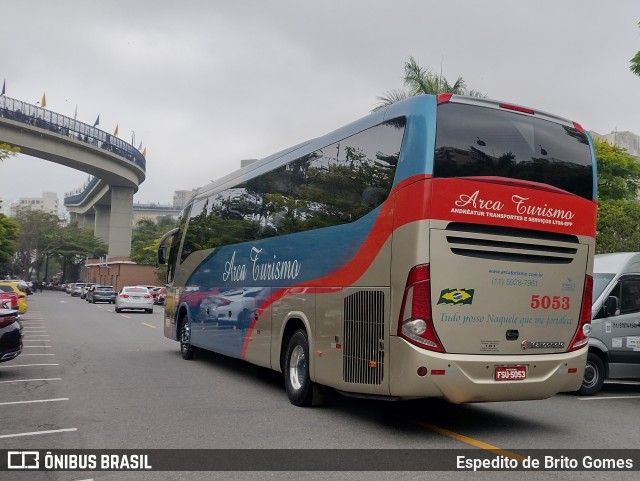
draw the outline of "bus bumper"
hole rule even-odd
[[[548,398],[560,392],[575,392],[581,387],[585,366],[588,347],[568,353],[513,356],[445,354],[423,350],[396,336],[391,336],[390,363],[390,395],[402,398],[422,398],[429,397],[444,398],[453,403],[463,403],[543,399]],[[526,378],[519,380],[495,381],[496,366],[526,366]]]

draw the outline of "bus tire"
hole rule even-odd
[[[582,384],[581,388],[577,392],[579,395],[588,396],[594,395],[600,391],[604,383],[606,373],[603,361],[601,359],[598,355],[589,351]]]
[[[297,406],[309,406],[312,404],[314,388],[313,384],[310,378],[309,367],[309,348],[307,334],[303,328],[295,331],[288,341],[285,357],[284,370],[284,378],[287,395],[291,403]]]
[[[181,354],[183,359],[188,360],[193,359],[195,350],[194,346],[190,344],[190,330],[188,320],[186,317],[181,321],[179,335],[179,339]]]

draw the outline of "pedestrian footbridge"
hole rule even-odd
[[[144,156],[132,145],[110,134],[99,129],[43,108],[4,96],[0,96],[0,142],[19,147],[21,153],[53,162],[90,174],[93,178],[81,191],[64,199],[65,206],[70,213],[72,221],[76,219],[80,225],[93,225],[95,235],[107,243],[109,257],[126,257],[130,256],[133,212],[133,195],[145,178],[146,164]]]

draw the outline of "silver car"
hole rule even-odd
[[[75,283],[70,293],[72,297],[80,297],[82,293],[83,289],[86,284],[87,283]]]
[[[121,289],[116,298],[115,303],[115,312],[118,313],[126,309],[137,310],[144,310],[148,313],[153,313],[154,300],[148,289],[143,286],[126,286]]]

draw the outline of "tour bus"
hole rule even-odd
[[[455,403],[539,399],[579,390],[585,368],[590,328],[596,205],[596,163],[591,138],[579,124],[531,108],[479,98],[445,94],[417,96],[394,104],[328,134],[262,159],[199,189],[180,215],[178,226],[160,239],[158,259],[168,264],[164,335],[179,342],[183,359],[192,358],[195,348],[210,350],[283,372],[288,400],[298,406],[314,404],[327,386],[347,395],[386,399],[441,397]]]

